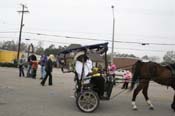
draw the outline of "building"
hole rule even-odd
[[[121,58],[114,58],[113,61],[114,63],[117,67],[117,69],[129,70],[132,71],[132,68],[135,63],[140,59],[136,58],[125,58],[119,57]]]

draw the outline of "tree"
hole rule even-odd
[[[146,55],[141,58],[141,59],[145,60],[149,60],[149,57]]]
[[[114,56],[116,57],[120,57],[129,58],[127,57],[132,58],[137,58],[135,55],[131,54],[126,54],[114,53]]]
[[[58,46],[58,48],[54,47],[56,46],[52,44],[47,48],[45,49],[44,53],[47,55],[54,54],[55,56],[61,51],[67,48],[67,46]]]
[[[52,44],[47,48],[51,49],[55,49],[55,45],[53,44]]]
[[[0,49],[2,49],[2,47],[3,43],[1,41],[0,43]]]
[[[56,46],[52,44],[47,48],[45,50],[45,54],[48,55],[52,54],[56,55],[57,53],[55,47]]]
[[[149,61],[156,62],[160,62],[160,58],[157,56],[150,56],[149,59]]]
[[[163,62],[166,63],[170,64],[171,63],[175,63],[175,51],[166,51],[168,52],[164,55],[163,60]]]
[[[44,53],[44,48],[40,47],[41,48],[36,48],[36,54],[40,55]]]
[[[6,50],[10,50],[15,51],[17,50],[17,44],[14,44],[16,43],[12,40],[13,41],[6,41],[2,43],[2,49]]]
[[[22,42],[21,44],[21,48],[20,46],[21,51],[27,51],[27,45],[26,44]],[[18,46],[17,44],[16,46]]]
[[[157,56],[148,56],[146,55],[141,58],[143,60],[155,62],[160,62],[160,58]]]
[[[43,41],[38,41],[37,47],[39,48],[43,48]]]
[[[40,55],[44,53],[43,42],[41,41],[39,41],[37,47],[35,48],[36,50],[36,54],[39,54]]]

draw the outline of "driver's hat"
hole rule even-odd
[[[76,54],[74,57],[75,62],[76,61],[78,57],[85,54],[83,51],[81,51],[77,53]]]

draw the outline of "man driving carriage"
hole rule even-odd
[[[93,64],[91,60],[88,56],[83,53],[85,52],[80,52],[76,54],[74,58],[75,62],[75,71],[77,75],[79,80],[80,80],[82,75],[82,79],[85,79],[90,77],[90,79],[86,81],[85,82],[85,83],[89,83],[93,85],[95,87],[93,88],[97,88],[95,90],[99,95],[100,98],[103,98],[104,90],[104,84],[105,80],[104,79],[101,75],[98,69],[98,68],[93,67]],[[83,61],[84,63],[84,71],[82,70],[83,66]]]
[[[84,112],[91,112],[95,111],[98,107],[100,102],[100,100],[109,100],[111,95],[114,83],[114,78],[113,80],[112,76],[108,75],[107,66],[107,57],[108,43],[103,43],[101,44],[89,45],[76,48],[67,49],[62,51],[58,53],[58,56],[64,59],[64,61],[62,69],[63,73],[65,73],[74,72],[75,74],[76,88],[74,93],[76,100],[76,104],[79,109]],[[68,58],[72,58],[72,56],[74,56],[74,61],[71,68],[68,68],[69,64],[68,65]],[[98,68],[94,67],[92,62],[91,59],[98,64]],[[99,66],[98,62],[102,63],[103,66]],[[98,55],[99,56],[95,59],[94,55]],[[69,60],[69,61],[73,61],[71,60],[73,59]],[[76,53],[76,55],[73,54]],[[105,94],[105,95],[102,94],[106,93]]]

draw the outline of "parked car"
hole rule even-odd
[[[123,76],[126,72],[126,70],[120,69],[118,70],[116,70],[115,73],[115,78],[118,79],[123,79]]]

